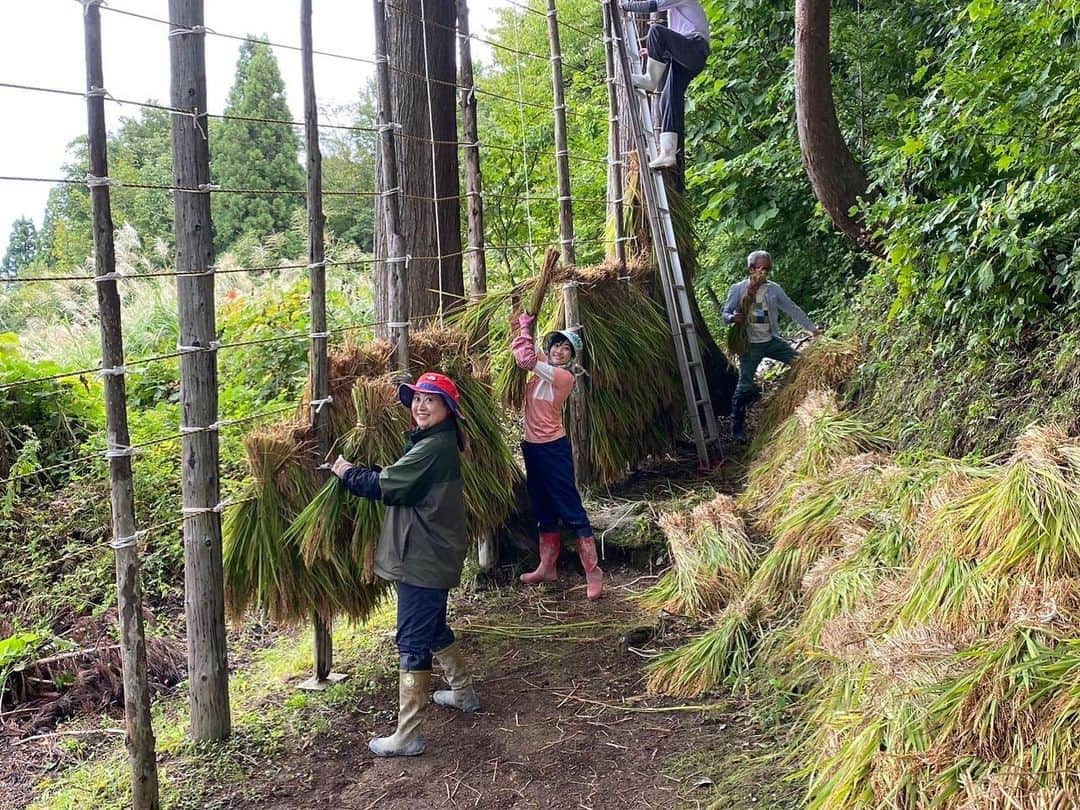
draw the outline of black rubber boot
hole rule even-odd
[[[731,435],[734,440],[743,443],[748,442],[748,435],[746,431],[746,414],[747,404],[750,397],[750,392],[745,392],[740,394],[736,394],[732,401],[731,417]]]

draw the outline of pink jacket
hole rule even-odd
[[[566,435],[562,420],[562,409],[573,388],[575,381],[574,375],[567,369],[549,365],[546,355],[537,349],[531,333],[532,316],[522,315],[519,321],[520,331],[513,339],[511,349],[518,367],[532,372],[527,381],[524,409],[524,440],[531,443],[545,443],[554,441]]]

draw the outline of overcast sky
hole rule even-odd
[[[0,82],[81,91],[86,87],[81,3],[77,0],[0,0]],[[86,103],[81,97],[52,95],[0,88],[4,125],[0,132],[0,176],[60,177],[68,142],[86,132]],[[121,9],[163,19],[168,17],[167,0],[110,0],[102,11],[103,61],[106,90],[115,98],[169,103],[169,56],[167,26],[114,13]],[[205,0],[206,26],[220,33],[264,35],[274,42],[299,44],[299,0]],[[371,3],[366,0],[313,0],[314,49],[369,58],[373,55]],[[320,108],[354,102],[372,67],[364,64],[317,56],[314,67]],[[5,252],[13,220],[28,215],[39,228],[50,184],[0,181],[0,256]],[[233,78],[240,42],[208,35],[206,53],[210,112],[221,112]],[[297,121],[302,119],[301,71],[299,52],[275,49],[286,85],[287,99]],[[471,29],[482,33],[496,8],[506,5],[505,0],[470,0]],[[105,103],[111,132],[121,116],[137,116],[138,107]],[[474,43],[474,59],[484,59],[485,51]]]

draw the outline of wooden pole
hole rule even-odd
[[[588,463],[586,428],[586,382],[588,377],[583,374],[578,376],[570,397],[570,439],[575,471],[575,478],[579,489],[583,489],[591,482],[591,470]],[[562,286],[565,329],[576,332],[584,340],[578,301],[577,281],[570,281]],[[577,357],[574,364],[582,364],[583,358]]]
[[[394,131],[395,124],[391,120],[390,72],[386,28],[386,12],[384,0],[373,0],[377,90],[377,124],[379,131],[379,167],[378,180],[384,232],[386,236],[387,255],[384,260],[389,279],[387,330],[390,339],[396,348],[396,365],[399,373],[407,374],[409,367],[408,331],[409,319],[403,281],[407,266],[399,224],[400,198]]]
[[[457,0],[457,23],[458,27],[460,103],[463,124],[465,148],[466,194],[468,198],[467,225],[470,286],[470,295],[474,300],[487,292],[486,261],[484,249],[484,232],[482,186],[482,177],[480,165],[476,99],[471,51],[467,0]]]
[[[310,415],[319,458],[325,462],[330,449],[328,357],[328,342],[326,300],[325,243],[324,239],[325,219],[322,204],[321,152],[319,140],[318,114],[313,67],[312,0],[301,0],[301,54],[304,94],[305,120],[305,147],[307,162],[307,202],[309,249],[310,307],[309,387],[311,392]],[[299,684],[299,688],[307,690],[322,690],[347,676],[332,672],[333,654],[330,616],[325,617],[316,612],[313,616],[313,644],[314,666],[313,676]],[[321,468],[318,474],[324,482],[328,477],[328,470]]]
[[[561,50],[555,0],[548,0],[547,18],[550,49],[554,106],[555,140],[555,152],[559,199],[560,244],[563,264],[572,265],[576,264],[569,164],[568,154],[565,100]]]
[[[484,247],[482,176],[480,163],[476,101],[467,0],[456,0],[458,30],[460,103],[465,147],[465,170],[467,205],[467,226],[470,287],[470,297],[475,301],[487,292],[486,259]],[[477,548],[477,563],[481,571],[490,572],[496,565],[498,551],[494,536],[488,534],[479,540]],[[477,347],[474,355],[478,371],[484,371],[490,363],[486,337]]]
[[[624,163],[621,142],[618,97],[616,82],[616,65],[612,27],[612,4],[615,0],[605,0],[602,6],[603,15],[606,79],[608,91],[609,131],[608,150],[607,197],[608,202],[607,219],[613,223],[615,237],[614,254],[619,264],[626,264],[626,245],[623,206],[624,184]]]
[[[190,114],[172,116],[173,182],[181,191],[173,191],[180,344],[180,385],[182,412],[182,490],[184,522],[185,584],[191,736],[197,740],[225,739],[231,732],[224,605],[218,435],[216,428],[218,409],[212,239],[203,0],[169,0],[171,85],[171,105]]]
[[[156,810],[160,807],[154,736],[151,722],[140,574],[140,565],[130,453],[123,452],[130,444],[126,407],[121,306],[115,278],[114,232],[109,191],[101,32],[99,3],[85,5],[84,28],[87,91],[89,167],[93,179],[91,193],[96,284],[101,337],[103,382],[108,440],[113,541],[123,684],[126,744],[131,771],[132,807],[136,810]]]

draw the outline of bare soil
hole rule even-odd
[[[708,710],[676,708],[668,701],[643,694],[644,651],[633,643],[652,644],[641,613],[627,597],[648,585],[630,571],[610,578],[604,600],[588,603],[580,575],[563,573],[558,586],[542,589],[515,589],[458,598],[451,621],[474,668],[483,709],[469,716],[432,704],[422,729],[428,747],[421,757],[380,759],[368,753],[367,739],[392,732],[396,706],[396,683],[384,683],[372,697],[381,709],[372,714],[358,713],[333,732],[275,760],[276,774],[221,799],[221,807],[277,809],[319,807],[396,810],[430,807],[561,808],[796,807],[776,765],[760,757],[778,745],[739,705],[712,704]],[[481,628],[521,626],[551,630],[550,638],[515,638]],[[593,627],[573,627],[578,622],[597,622]]]

